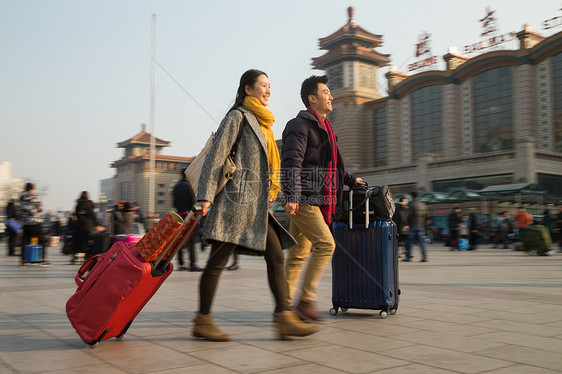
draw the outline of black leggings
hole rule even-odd
[[[284,265],[284,256],[280,241],[276,231],[269,222],[268,227],[266,249],[264,255],[267,267],[268,280],[270,288],[275,300],[275,313],[291,309],[288,302],[289,294]],[[221,242],[213,242],[212,249],[206,267],[202,274],[199,285],[200,301],[199,312],[202,314],[210,314],[211,306],[216,290],[220,276],[230,257],[236,248],[236,244]]]

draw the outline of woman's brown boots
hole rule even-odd
[[[274,313],[274,320],[278,325],[278,331],[280,339],[287,340],[289,336],[306,336],[316,332],[319,330],[319,326],[302,322],[298,315],[293,311],[284,311],[282,312]]]
[[[215,324],[211,315],[212,314],[205,314],[197,313],[196,317],[193,321],[193,336],[199,338],[204,338],[211,341],[230,341],[230,335],[220,330]]]

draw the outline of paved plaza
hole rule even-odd
[[[351,309],[332,317],[328,312],[331,307],[331,270],[325,272],[319,293],[319,307],[327,319],[319,333],[290,341],[277,341],[272,318],[272,298],[267,285],[265,264],[262,258],[241,257],[241,269],[223,273],[214,307],[214,316],[221,328],[232,335],[233,341],[220,343],[191,339],[191,320],[197,307],[197,288],[200,273],[174,272],[137,318],[122,341],[110,339],[91,349],[81,341],[66,318],[65,303],[75,290],[74,276],[79,266],[68,264],[68,257],[60,254],[60,248],[49,248],[52,267],[18,268],[18,257],[7,257],[5,243],[0,243],[0,373],[284,373],[497,373],[547,373],[562,372],[562,253],[547,257],[532,256],[506,249],[494,249],[486,245],[473,252],[452,252],[437,244],[429,245],[429,263],[400,263],[400,286],[402,294],[397,314],[381,320],[377,311]],[[207,251],[200,254],[199,265],[204,265]],[[420,259],[417,247],[414,260]]]

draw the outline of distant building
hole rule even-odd
[[[148,213],[149,207],[150,156],[150,145],[151,135],[145,131],[145,125],[142,125],[142,131],[131,138],[116,144],[125,151],[122,158],[112,163],[111,167],[117,169],[114,178],[113,201],[123,200],[139,204],[144,214]],[[154,211],[161,217],[173,208],[171,193],[174,185],[180,178],[180,172],[190,164],[193,158],[163,155],[162,150],[170,145],[170,142],[156,138],[155,179]]]
[[[549,195],[562,196],[562,31],[545,38],[525,25],[523,30],[489,39],[492,44],[507,38],[520,44],[516,50],[480,49],[483,43],[465,47],[462,52],[486,52],[471,58],[452,49],[443,57],[447,70],[415,70],[432,66],[439,58],[432,56],[411,65],[412,75],[391,68],[387,75],[388,96],[378,93],[377,70],[389,64],[389,56],[374,50],[382,44],[382,36],[366,32],[354,22],[351,9],[348,23],[331,35],[320,39],[320,48],[326,50],[324,55],[313,59],[313,67],[327,72],[335,110],[330,115],[347,168],[373,184],[389,184],[394,192],[429,191],[446,191],[457,188],[479,189],[492,185],[522,182],[535,183],[548,190]],[[415,52],[421,54],[429,50],[425,44],[430,34],[423,34]]]
[[[23,179],[17,178],[13,178],[12,169],[13,171],[12,163],[5,161],[0,161],[0,216],[3,216],[5,213],[5,208],[10,198],[19,199],[20,194],[24,187]]]

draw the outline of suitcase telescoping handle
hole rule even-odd
[[[365,196],[364,201],[354,208],[353,205],[353,190],[351,187],[349,190],[349,215],[348,213],[349,221],[349,228],[354,230],[353,219],[353,211],[358,208],[365,204],[365,229],[368,229],[370,224],[369,219],[369,205],[370,197],[372,193],[372,188],[371,190],[366,182],[363,187],[365,190]]]
[[[184,219],[184,223],[173,238],[167,245],[154,262],[154,271],[164,273],[169,264],[175,256],[186,244],[191,238],[196,229],[197,230],[202,216],[201,211],[201,207],[198,205],[194,205],[189,213]],[[181,240],[177,241],[181,236]]]

